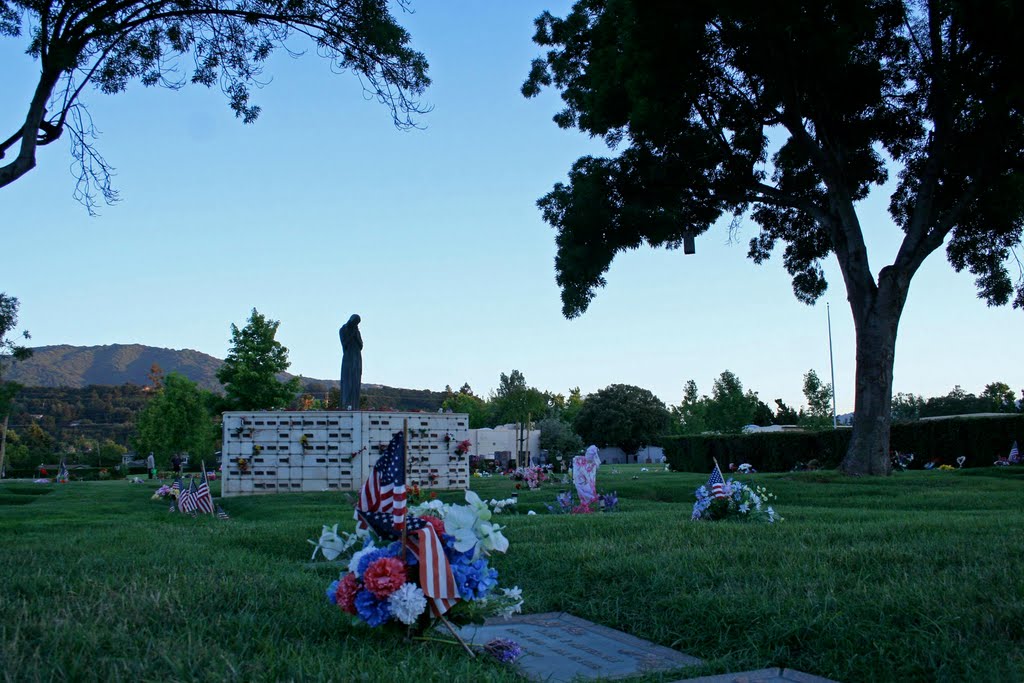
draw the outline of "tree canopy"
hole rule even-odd
[[[160,463],[166,466],[175,453],[187,452],[194,458],[212,457],[216,430],[206,406],[205,391],[182,375],[172,372],[166,376],[163,387],[156,393],[138,417],[136,446],[140,454],[153,453]]]
[[[217,376],[224,386],[228,403],[234,410],[257,410],[281,408],[287,406],[299,391],[301,381],[295,376],[285,382],[279,381],[278,376],[289,368],[288,351],[275,337],[280,322],[269,319],[253,308],[246,326],[240,330],[235,324],[231,324],[231,346],[224,364],[217,372]]]
[[[587,396],[576,418],[574,426],[584,442],[604,446],[617,446],[628,454],[633,454],[666,433],[670,419],[669,412],[664,403],[649,390],[630,385],[614,384]]]
[[[307,46],[331,63],[333,71],[355,73],[367,93],[389,108],[397,127],[414,126],[413,116],[425,110],[417,99],[429,84],[426,57],[409,47],[410,37],[391,14],[387,0],[105,0],[97,3],[80,0],[0,0],[0,37],[26,37],[26,53],[39,62],[40,75],[34,92],[16,100],[28,102],[23,124],[6,139],[0,138],[0,158],[17,145],[18,153],[0,167],[0,188],[13,182],[35,167],[37,147],[53,143],[68,131],[77,182],[75,194],[91,211],[100,196],[109,203],[118,197],[110,182],[111,167],[92,144],[96,129],[82,99],[87,86],[109,95],[122,91],[133,81],[177,89],[188,83],[221,88],[236,116],[248,124],[257,118],[261,108],[250,100],[251,88],[260,84],[265,62],[278,49],[297,55]],[[404,10],[409,0],[396,0]]]
[[[566,107],[554,117],[557,124],[601,137],[620,153],[613,158],[582,157],[572,166],[567,183],[559,183],[538,202],[546,221],[557,230],[556,276],[566,317],[585,312],[616,254],[645,244],[673,249],[726,216],[749,217],[760,229],[750,243],[749,256],[760,264],[782,243],[783,260],[798,300],[813,304],[827,289],[821,261],[834,254],[841,270],[857,333],[856,420],[843,470],[849,473],[888,474],[891,385],[896,332],[911,280],[925,259],[944,244],[952,267],[974,274],[981,299],[1024,308],[1024,277],[1013,283],[1009,269],[1024,223],[1024,89],[1021,85],[1024,27],[1020,4],[986,0],[848,0],[754,3],[732,0],[710,3],[653,3],[640,0],[578,0],[564,20],[546,12],[537,19],[535,41],[549,51],[534,63],[522,93],[531,97],[549,85],[559,89]],[[873,269],[856,205],[894,172],[899,176],[888,206],[892,222],[904,236],[894,261]]]

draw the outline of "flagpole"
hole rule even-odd
[[[207,488],[207,492],[210,498],[211,509],[209,513],[214,517],[214,507],[213,503],[212,492],[210,489],[209,481],[206,472],[205,461],[201,459],[201,463],[203,479],[205,483]]]
[[[830,314],[830,307],[828,303],[826,303],[828,329],[829,347],[832,389],[832,402],[833,424],[833,429],[837,429],[836,404],[835,388],[834,365],[832,343],[831,323]]]
[[[403,464],[402,468],[403,476],[403,486],[406,487],[408,480],[408,452],[409,448],[408,437],[408,418],[403,418]],[[405,562],[405,556],[407,540],[407,529],[408,525],[407,522],[403,525],[401,537],[401,544],[403,555],[403,565]],[[408,498],[408,488],[406,494]],[[406,517],[409,515],[406,512]]]

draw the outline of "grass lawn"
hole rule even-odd
[[[687,676],[784,666],[842,681],[1024,681],[1024,468],[900,473],[886,479],[847,479],[830,472],[744,476],[769,488],[785,521],[777,526],[689,521],[694,491],[707,477],[604,464],[599,475],[599,490],[618,490],[621,512],[601,515],[550,515],[545,508],[562,486],[550,484],[535,492],[520,492],[520,513],[504,517],[511,551],[495,560],[503,584],[523,587],[528,612],[565,611],[705,659],[706,666],[636,681],[670,681]],[[338,569],[307,565],[311,548],[304,539],[318,537],[321,524],[349,523],[351,509],[340,493],[298,494],[226,499],[229,521],[168,515],[165,504],[149,499],[156,485],[116,481],[47,485],[0,483],[0,678],[5,681],[60,680],[197,680],[512,681],[518,678],[495,661],[466,658],[458,648],[354,628],[322,595]],[[511,481],[497,477],[471,480],[483,498],[505,498],[513,491]]]

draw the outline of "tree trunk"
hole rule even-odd
[[[891,408],[895,346],[899,321],[906,299],[909,278],[901,277],[895,269],[885,268],[880,275],[878,289],[865,301],[851,298],[856,331],[855,416],[852,435],[848,450],[840,466],[842,473],[853,475],[887,475],[891,472],[890,443]]]
[[[4,415],[2,430],[0,433],[0,478],[4,477],[4,469],[6,446],[6,441],[9,416],[9,412]]]

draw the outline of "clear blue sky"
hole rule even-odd
[[[829,359],[825,303],[831,304],[838,411],[853,410],[854,341],[852,320],[835,260],[826,265],[831,288],[816,307],[796,301],[780,258],[758,267],[744,256],[757,226],[746,222],[732,244],[725,225],[698,239],[696,256],[646,248],[618,257],[589,311],[581,319],[564,320],[554,276],[554,233],[534,206],[580,155],[608,153],[602,143],[553,125],[559,101],[554,91],[528,101],[518,91],[539,48],[532,43],[533,19],[546,8],[564,16],[569,2],[416,2],[416,13],[401,18],[430,62],[429,113],[421,118],[424,130],[396,131],[384,107],[365,99],[353,75],[335,75],[316,56],[274,58],[266,71],[268,84],[253,96],[264,112],[253,126],[236,121],[219,91],[194,86],[175,92],[133,84],[121,95],[86,94],[100,136],[97,146],[118,171],[115,180],[124,200],[92,219],[74,199],[65,140],[40,150],[38,168],[0,193],[6,259],[0,289],[21,299],[21,321],[36,345],[137,343],[226,355],[232,322],[242,326],[253,307],[281,323],[278,339],[289,348],[293,372],[320,379],[337,377],[341,356],[337,328],[354,312],[363,316],[364,382],[438,390],[468,382],[479,395],[495,389],[500,373],[520,369],[531,386],[564,393],[578,385],[586,394],[616,382],[646,387],[669,403],[679,403],[684,382],[693,377],[704,394],[721,371],[729,369],[771,406],[778,396],[794,407],[802,404],[801,377],[811,367],[828,381]],[[1024,386],[1021,352],[1024,312],[984,306],[968,274],[957,275],[937,252],[914,279],[898,337],[894,390],[933,396],[947,393],[956,384],[976,394],[990,381],[1006,381],[1018,393]],[[20,126],[37,72],[21,40],[0,40],[0,136]],[[875,272],[892,259],[900,237],[884,210],[888,198],[883,188],[860,206]]]

